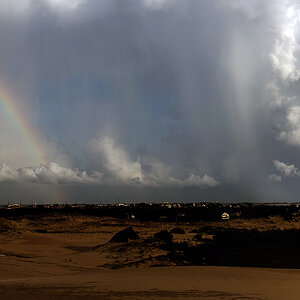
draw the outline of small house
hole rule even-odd
[[[225,212],[224,212],[221,217],[222,217],[222,220],[229,220],[230,218],[229,214]]]

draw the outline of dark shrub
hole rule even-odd
[[[174,234],[185,234],[185,230],[184,229],[179,227],[174,227],[176,228],[173,228],[170,232]]]
[[[170,232],[166,230],[163,230],[159,232],[154,234],[154,238],[164,241],[166,243],[172,243],[173,236]]]
[[[128,240],[135,240],[139,239],[139,235],[134,231],[132,227],[127,227],[127,228],[120,231],[114,235],[110,241],[111,242],[128,242]]]

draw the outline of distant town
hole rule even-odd
[[[164,202],[162,203],[139,203],[91,204],[9,204],[0,206],[0,216],[13,216],[32,215],[56,213],[74,213],[92,215],[102,217],[110,217],[122,219],[134,219],[142,221],[156,221],[179,222],[219,221],[225,221],[231,219],[242,218],[246,219],[259,218],[266,218],[272,216],[280,216],[289,221],[292,221],[300,215],[300,203],[213,203],[209,202],[189,203],[174,203]]]

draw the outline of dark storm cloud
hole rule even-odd
[[[72,167],[69,163],[64,166],[74,172],[74,168],[100,172],[108,182],[126,184],[133,182],[144,185],[190,186],[213,187],[209,191],[227,199],[238,196],[253,200],[290,199],[295,199],[297,182],[280,181],[273,161],[299,165],[298,148],[300,144],[300,104],[296,94],[299,88],[298,36],[299,32],[297,3],[292,1],[141,1],[62,1],[24,1],[21,14],[1,3],[10,18],[2,16],[1,39],[7,41],[0,48],[0,57],[5,71],[1,72],[12,85],[27,86],[27,101],[44,135],[61,144],[71,153]],[[61,158],[57,165],[65,165]],[[195,192],[186,191],[187,197]]]

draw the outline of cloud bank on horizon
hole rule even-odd
[[[46,163],[29,155],[28,139],[12,123],[12,117],[5,108],[0,110],[0,185],[7,185],[23,183],[34,184],[42,189],[46,185],[128,186],[137,187],[199,188],[199,194],[208,190],[229,197],[238,186],[241,197],[251,195],[253,200],[297,200],[299,177],[300,117],[300,62],[300,6],[298,1],[285,0],[271,1],[255,1],[131,0],[39,0],[3,0],[0,4],[0,83],[4,83],[29,125],[38,128],[37,142],[44,153]]]
[[[115,146],[114,141],[107,137],[102,140],[96,140],[92,141],[94,151],[104,159],[104,165],[106,169],[106,176],[97,171],[93,171],[89,174],[85,171],[63,167],[59,166],[57,163],[51,162],[45,165],[42,164],[35,167],[23,167],[15,170],[4,164],[0,164],[0,182],[21,182],[30,183],[53,184],[87,184],[102,185],[100,184],[114,185],[118,184],[125,185],[136,185],[151,186],[168,185],[181,187],[188,186],[197,186],[205,188],[217,186],[219,183],[213,178],[205,174],[201,177],[191,173],[188,177],[183,179],[175,178],[170,175],[170,169],[162,163],[154,159],[149,157],[132,162],[127,152],[122,149]]]

